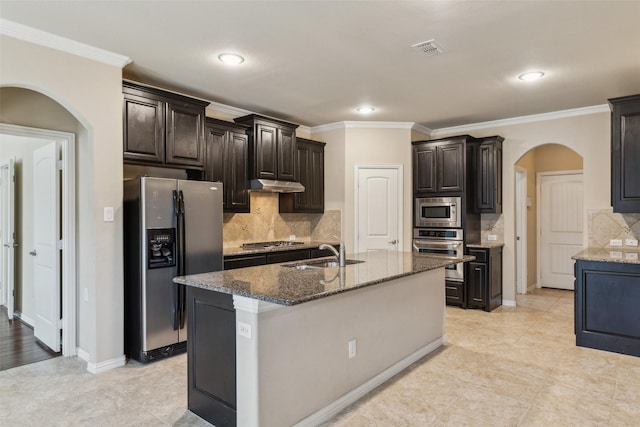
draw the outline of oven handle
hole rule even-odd
[[[418,246],[425,247],[457,247],[464,245],[462,241],[448,241],[444,242],[440,241],[415,240],[414,240],[413,243],[413,247],[417,249]]]

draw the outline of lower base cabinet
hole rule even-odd
[[[576,345],[591,348],[636,356],[640,356],[640,264],[626,263],[577,260],[575,267],[575,323]]]
[[[315,248],[311,249],[302,249],[282,251],[273,251],[265,253],[230,255],[224,257],[224,270],[261,265],[295,261],[330,256],[334,254],[328,250],[321,250]]]
[[[219,293],[187,286],[188,322],[187,326],[188,368],[188,409],[217,427],[236,426],[236,370],[235,313],[232,295]]]
[[[468,262],[465,267],[465,282],[446,282],[447,291],[446,296],[447,304],[460,306],[464,308],[473,308],[482,309],[486,311],[491,311],[502,305],[502,247],[495,247],[491,248],[468,248],[468,254],[477,257],[474,261]]]

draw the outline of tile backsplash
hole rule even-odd
[[[489,242],[488,235],[496,235],[496,240],[490,243],[504,243],[504,220],[502,214],[481,214],[481,242]]]
[[[279,213],[279,198],[277,193],[271,193],[251,192],[251,212],[242,214],[225,213],[223,219],[223,242],[225,247],[239,247],[242,243],[251,242],[281,240],[288,240],[291,235],[295,235],[295,240],[302,241],[335,241],[334,236],[341,235],[341,212],[337,210],[327,210],[322,214],[294,213]]]
[[[604,248],[609,247],[610,239],[621,239],[624,245],[624,240],[628,238],[640,239],[640,213],[631,213],[627,214],[613,213],[612,209],[605,209],[601,210],[588,210],[588,228],[589,232],[588,241],[590,247]]]

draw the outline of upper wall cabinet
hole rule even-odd
[[[223,208],[225,212],[246,213],[250,212],[250,197],[248,189],[249,173],[249,144],[245,126],[238,124],[215,119],[206,118],[205,145],[205,163],[204,180],[223,182]]]
[[[202,169],[204,165],[204,128],[205,108],[208,102],[128,82],[123,82],[124,103],[123,108],[124,130],[124,162],[133,163],[173,166],[194,169]]]
[[[467,164],[473,158],[466,153],[473,148],[468,144],[476,141],[472,136],[465,135],[442,139],[413,142],[413,159],[414,193],[418,194],[460,192],[465,192],[465,178],[469,170],[473,170],[473,165]]]
[[[290,181],[295,181],[294,171],[296,139],[295,130],[298,125],[254,114],[233,119],[235,122],[249,126],[248,131],[250,143],[251,179],[264,179]]]
[[[325,143],[301,138],[297,138],[296,142],[295,159],[295,179],[305,187],[305,191],[301,193],[290,193],[280,194],[279,209],[281,213],[291,213],[295,212],[314,213],[324,213],[324,151]]]
[[[612,187],[611,191],[613,211],[623,213],[640,213],[640,94],[608,100],[612,109],[611,124],[611,162],[611,183]]]
[[[476,212],[481,213],[502,213],[502,143],[504,138],[497,136],[492,136],[480,139],[480,143],[476,157],[476,167],[477,173],[475,207]]]

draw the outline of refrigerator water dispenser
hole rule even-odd
[[[175,236],[175,228],[166,228],[164,229],[147,229],[148,247],[148,269],[156,268],[176,266],[175,253],[176,253]]]

